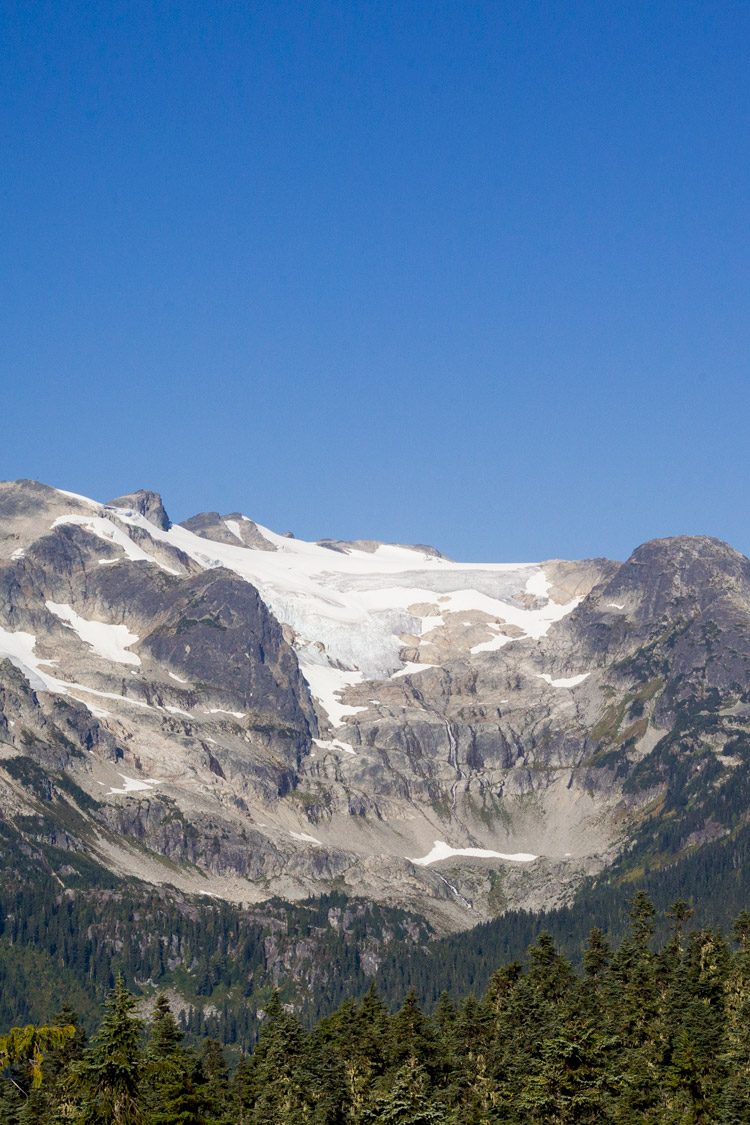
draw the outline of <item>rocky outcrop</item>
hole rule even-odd
[[[161,496],[157,493],[147,490],[137,490],[136,492],[130,493],[109,501],[108,507],[131,509],[141,514],[150,523],[161,530],[168,531],[171,526],[171,522],[164,507]]]

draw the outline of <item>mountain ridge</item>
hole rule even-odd
[[[196,893],[211,880],[211,892],[240,903],[345,890],[418,912],[445,931],[467,928],[510,908],[549,909],[570,901],[581,881],[605,870],[632,847],[653,802],[669,790],[670,740],[681,723],[685,760],[710,755],[696,773],[731,791],[742,768],[722,749],[745,734],[750,707],[750,563],[729,546],[709,537],[678,537],[641,544],[624,563],[603,559],[517,564],[461,564],[425,547],[322,540],[312,544],[276,534],[240,514],[203,513],[173,526],[159,494],[144,489],[104,504],[34,482],[0,483],[0,808],[7,819],[40,816],[38,799],[1,767],[14,757],[29,757],[44,770],[62,770],[94,806],[77,809],[79,829],[64,836],[71,850],[86,848],[111,870]],[[710,819],[691,838],[708,840],[731,828]]]

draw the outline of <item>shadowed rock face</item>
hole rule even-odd
[[[0,809],[5,817],[53,817],[72,801],[76,812],[59,820],[66,848],[84,847],[113,869],[195,890],[210,872],[214,892],[243,902],[276,894],[297,897],[336,886],[422,911],[447,928],[472,925],[503,905],[551,906],[568,896],[581,878],[615,859],[644,808],[680,777],[710,769],[710,792],[736,784],[736,759],[721,752],[750,730],[750,563],[728,545],[702,536],[655,540],[638,548],[624,564],[601,559],[500,568],[460,566],[431,550],[333,541],[300,545],[263,532],[245,516],[204,513],[172,529],[159,495],[142,490],[103,505],[29,481],[0,483]],[[48,797],[13,776],[3,774],[2,756],[29,757],[48,773]],[[366,653],[370,627],[373,646],[393,645],[378,679],[366,678],[342,653]],[[712,812],[704,829],[692,815],[684,847],[719,837],[725,828]],[[438,842],[488,855],[452,856],[418,866]],[[71,778],[87,800],[84,809],[60,783]],[[502,856],[538,855],[534,863]]]

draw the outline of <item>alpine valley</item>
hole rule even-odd
[[[622,563],[603,558],[518,564],[453,562],[429,546],[326,540],[310,543],[271,531],[239,513],[207,512],[173,525],[158,494],[143,490],[103,503],[28,480],[0,483],[0,828],[4,941],[13,973],[75,979],[80,993],[110,983],[107,955],[118,953],[132,982],[163,984],[219,1021],[228,1041],[232,988],[262,1003],[261,968],[301,1006],[298,984],[316,1015],[353,983],[361,985],[399,960],[401,985],[419,981],[423,997],[441,987],[438,948],[463,964],[459,992],[481,981],[488,950],[513,951],[533,938],[542,911],[561,940],[593,919],[605,925],[635,887],[646,887],[660,906],[684,896],[719,923],[745,904],[750,802],[750,562],[727,544],[704,536],[648,541]],[[17,959],[34,944],[26,967]]]

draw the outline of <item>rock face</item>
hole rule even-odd
[[[164,507],[161,496],[157,493],[146,490],[139,490],[133,493],[125,495],[110,501],[108,507],[130,509],[144,516],[146,520],[161,530],[167,531],[171,528],[171,523]]]
[[[549,907],[568,898],[582,878],[616,860],[675,798],[675,776],[690,789],[690,814],[668,813],[677,853],[732,831],[711,793],[729,808],[745,767],[741,752],[750,719],[750,562],[724,543],[703,537],[656,540],[639,547],[624,564],[604,559],[524,565],[454,563],[431,548],[326,540],[310,544],[273,533],[239,514],[206,513],[173,527],[158,494],[140,490],[104,505],[30,481],[0,483],[0,815],[69,849],[83,848],[111,869],[190,890],[203,889],[239,901],[257,901],[275,894],[292,898],[335,888],[405,906],[450,929],[474,924],[511,905]]]

